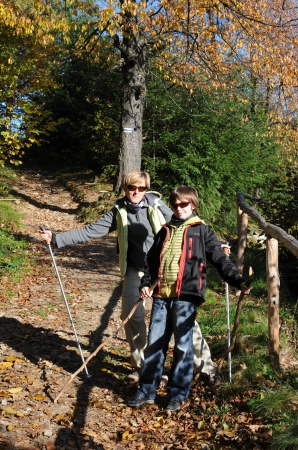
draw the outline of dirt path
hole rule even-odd
[[[117,382],[124,379],[130,369],[128,362],[128,347],[123,334],[109,343],[87,367],[92,376],[88,381],[85,372],[70,386],[57,405],[53,401],[71,374],[80,367],[81,363],[73,333],[47,246],[40,242],[38,231],[41,224],[57,232],[69,230],[82,225],[76,222],[75,214],[78,205],[73,202],[69,192],[47,174],[24,168],[13,187],[21,199],[18,209],[24,214],[22,234],[29,239],[29,254],[35,266],[25,280],[16,287],[17,295],[5,301],[5,306],[0,314],[1,360],[9,364],[0,371],[2,395],[0,399],[3,413],[0,422],[1,432],[3,440],[1,448],[8,448],[9,443],[16,448],[73,449],[92,448],[116,448],[114,440],[118,432],[114,431],[106,412],[123,402],[121,396],[126,384]],[[83,351],[86,357],[103,341],[113,334],[120,324],[120,310],[121,280],[118,268],[116,252],[116,236],[109,236],[103,239],[54,251],[56,260]],[[100,442],[107,442],[104,447],[96,441],[100,433]],[[101,406],[101,400],[106,404]]]

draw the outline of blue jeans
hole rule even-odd
[[[145,350],[145,361],[141,371],[140,380],[140,387],[137,393],[142,397],[154,399],[162,376],[165,359],[172,333],[174,333],[175,343],[173,357],[173,361],[167,385],[170,392],[170,396],[171,400],[184,400],[188,398],[193,377],[193,369],[194,353],[192,336],[197,306],[193,303],[175,297],[165,299],[159,298],[155,298],[153,302],[148,340],[148,344]]]

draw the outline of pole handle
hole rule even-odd
[[[46,230],[45,226],[41,226],[39,227],[40,231],[46,231]],[[47,241],[45,241],[50,248],[51,241],[50,237]]]

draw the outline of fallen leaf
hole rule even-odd
[[[18,411],[9,406],[3,406],[2,409],[6,414],[15,415],[19,417],[23,417],[24,415],[24,413]]]
[[[95,402],[93,405],[94,408],[103,409],[108,411],[112,411],[112,407],[111,407],[107,405],[102,404],[104,403],[99,402]]]
[[[24,359],[19,357],[13,356],[7,356],[5,359],[5,361],[16,362],[23,362],[24,360]]]
[[[34,400],[40,401],[42,401],[46,398],[44,396],[40,394],[37,394],[32,397]]]
[[[130,433],[129,429],[128,431],[127,429],[122,435],[122,440],[127,440]]]
[[[199,428],[197,429],[201,429],[204,425],[204,421],[202,420],[201,419],[198,423],[197,427]]]
[[[8,390],[9,393],[14,394],[22,391],[24,389],[21,387],[15,387],[17,388],[12,388]]]
[[[0,369],[5,369],[12,366],[12,362],[4,362],[0,367]]]
[[[0,391],[0,397],[10,398],[11,396],[5,392],[4,391]]]

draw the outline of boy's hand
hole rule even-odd
[[[147,287],[142,288],[140,292],[140,297],[143,299],[153,296],[152,295],[153,290],[150,290],[150,288],[146,286]]]
[[[240,286],[241,286],[241,293],[245,294],[246,295],[250,293],[250,291],[252,288],[251,286],[247,286],[245,282],[242,282]]]
[[[231,252],[230,248],[231,250],[231,247],[226,243],[222,244],[221,247],[222,249],[226,255],[227,256],[229,257]]]

